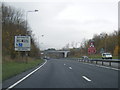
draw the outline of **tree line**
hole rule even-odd
[[[17,36],[22,35],[20,36],[29,35],[31,36],[31,50],[32,51],[28,52],[29,57],[37,57],[39,55],[40,51],[38,47],[36,41],[35,43],[34,34],[33,36],[32,31],[28,25],[27,26],[29,27],[26,27],[26,22],[27,22],[24,17],[25,17],[24,11],[20,9],[17,9],[4,3],[2,3],[2,51],[3,59],[4,61],[4,57],[9,56],[10,56],[10,58],[14,60],[17,57],[23,57],[25,56],[25,52],[19,52],[14,50],[14,37]]]
[[[108,34],[105,32],[103,32],[99,34],[94,34],[92,39],[84,40],[79,47],[74,47],[76,46],[74,42],[74,45],[72,41],[71,47],[72,45],[72,48],[70,48],[70,44],[69,43],[67,44],[66,45],[63,49],[66,49],[71,51],[72,52],[68,55],[70,56],[74,56],[79,57],[84,55],[88,55],[88,49],[90,45],[90,42],[93,41],[94,43],[94,45],[96,49],[96,53],[93,55],[102,55],[100,54],[104,52],[108,52],[110,53],[114,56],[119,56],[120,54],[120,49],[119,51],[120,45],[120,30],[117,31],[116,29],[115,31],[109,34]]]

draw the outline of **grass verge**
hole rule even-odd
[[[4,62],[2,66],[2,81],[3,81],[9,78],[21,73],[34,67],[43,62],[44,62],[44,60],[38,59],[30,61],[27,63],[22,63],[13,61],[11,62]]]

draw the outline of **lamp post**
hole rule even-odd
[[[103,51],[107,52],[107,34],[105,34],[104,38],[105,36],[104,48],[105,50]],[[100,37],[103,38],[103,34],[100,34]]]
[[[26,14],[26,33],[28,28],[27,27],[27,21],[28,13],[31,12],[38,12],[38,10],[33,10],[35,11],[27,11]],[[26,64],[27,62],[27,58],[28,54],[25,50],[26,60]],[[26,34],[27,36],[27,33]]]
[[[107,33],[105,36],[105,52],[107,52]]]
[[[27,11],[26,14],[26,31],[27,29],[27,21],[28,13],[31,12],[38,12],[38,10],[33,10],[35,11]]]
[[[39,35],[38,37],[38,46],[40,49],[40,44],[44,44],[43,43],[39,43]],[[42,39],[44,36],[45,35],[41,35]]]

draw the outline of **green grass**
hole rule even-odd
[[[100,58],[102,58],[102,56],[100,55],[90,55],[87,57],[95,59]]]
[[[11,62],[4,62],[2,66],[2,79],[3,81],[18,74],[20,74],[20,73],[32,68],[45,61],[38,59],[37,60],[33,60],[28,62],[29,63],[22,63],[13,61]]]

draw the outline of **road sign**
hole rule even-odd
[[[91,42],[89,47],[88,50],[88,54],[95,54],[96,52],[96,48],[94,46],[93,42]]]
[[[105,52],[103,48],[101,48],[100,53],[104,53]]]
[[[30,36],[15,36],[15,41],[14,45],[15,47],[15,51],[30,51],[31,44],[31,40]]]

